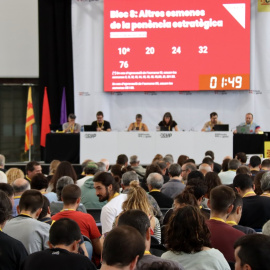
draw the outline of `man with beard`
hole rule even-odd
[[[116,217],[122,212],[122,204],[127,198],[127,194],[119,194],[119,186],[111,174],[106,172],[102,172],[94,176],[93,180],[94,184],[94,187],[96,191],[96,195],[99,197],[99,201],[102,202],[107,200],[108,202],[102,209],[101,213],[101,217],[102,231],[103,234],[110,231],[114,222]]]

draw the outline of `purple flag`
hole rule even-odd
[[[66,123],[67,121],[67,116],[66,101],[65,86],[63,89],[62,100],[61,105],[61,109],[60,124]]]

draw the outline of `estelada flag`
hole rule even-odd
[[[25,152],[28,151],[31,146],[32,144],[33,146],[33,125],[35,122],[33,106],[32,99],[32,90],[30,86],[28,92],[27,109],[26,116],[25,135]]]
[[[42,113],[41,131],[41,134],[40,145],[44,147],[46,146],[46,136],[49,132],[50,134],[50,123],[51,125],[50,111],[47,92],[47,87],[45,87],[44,90],[43,106]]]

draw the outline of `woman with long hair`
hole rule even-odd
[[[230,266],[220,251],[211,247],[210,240],[210,232],[205,222],[204,218],[201,214],[199,208],[189,205],[178,209],[174,212],[166,229],[165,234],[165,243],[169,251],[165,252],[161,257],[165,259],[176,261],[180,263],[185,269],[200,270],[206,269],[209,270],[230,270]]]
[[[172,131],[174,129],[176,131],[178,131],[177,123],[174,121],[170,112],[166,112],[163,117],[163,120],[157,125],[159,125],[161,129],[169,131]]]
[[[161,243],[161,235],[160,224],[158,220],[154,215],[153,210],[153,208],[148,199],[146,192],[143,188],[141,188],[138,181],[131,181],[130,186],[129,192],[128,192],[126,201],[124,202],[123,203],[122,208],[124,212],[128,210],[140,210],[146,213],[150,220],[151,232]]]

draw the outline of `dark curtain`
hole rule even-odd
[[[63,87],[66,89],[67,113],[74,112],[74,102],[73,79],[72,43],[71,14],[71,0],[39,0],[39,68],[40,82],[39,80],[40,92],[40,104],[42,104],[44,87],[47,86],[51,117],[51,122],[58,125],[60,121],[61,103]]]

